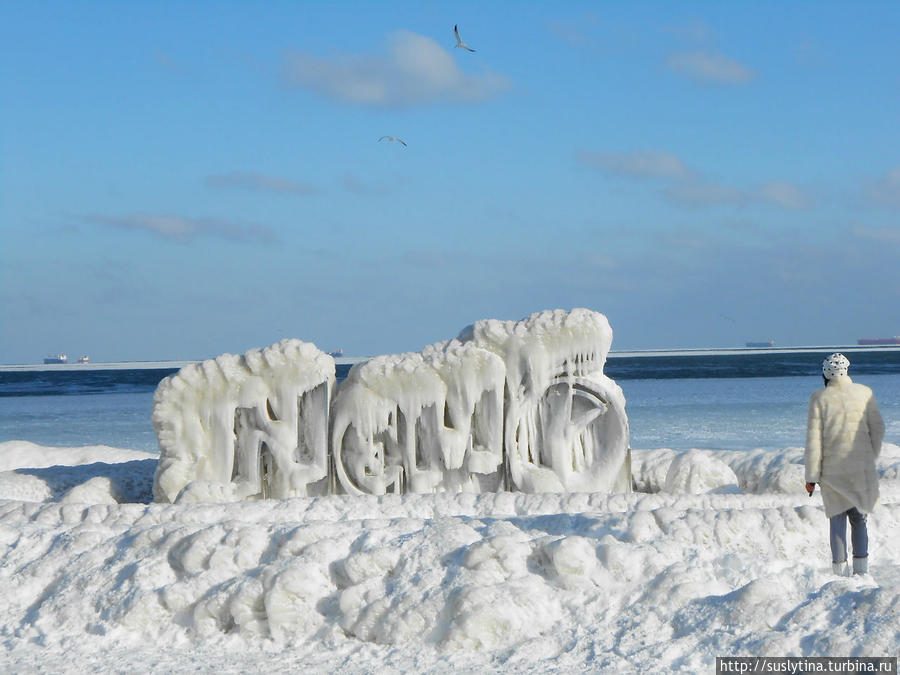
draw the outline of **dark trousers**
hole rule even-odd
[[[854,558],[868,558],[868,542],[866,516],[854,507],[842,513],[830,518],[830,540],[834,564],[847,561],[847,542],[846,537],[847,521],[849,517],[851,528],[851,541]]]

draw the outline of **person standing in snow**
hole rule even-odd
[[[813,393],[809,403],[805,452],[805,478],[807,491],[811,497],[816,484],[820,485],[826,515],[830,520],[830,539],[834,573],[841,575],[845,573],[847,558],[846,529],[850,518],[854,574],[867,574],[868,544],[866,514],[872,511],[879,497],[875,461],[881,449],[885,428],[872,390],[862,384],[854,383],[848,375],[850,362],[843,354],[835,353],[825,359],[822,368],[826,387]]]

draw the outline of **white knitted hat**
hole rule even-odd
[[[823,362],[822,367],[823,374],[828,381],[839,375],[847,375],[850,364],[849,360],[842,353],[834,353],[827,357]]]

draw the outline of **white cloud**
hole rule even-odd
[[[377,180],[364,179],[352,171],[349,171],[339,178],[340,185],[348,192],[359,195],[368,195],[383,196],[389,194],[396,188],[405,184],[408,180],[401,176],[393,175],[383,176]]]
[[[667,187],[664,193],[668,200],[685,206],[698,207],[728,204],[740,206],[751,204],[767,204],[785,209],[794,210],[807,208],[810,203],[809,197],[793,183],[777,181],[766,183],[756,190],[746,190],[709,182],[693,181],[686,181]]]
[[[305,53],[291,53],[287,55],[285,65],[285,78],[290,85],[309,89],[346,103],[381,107],[406,106],[443,101],[470,102],[485,100],[509,88],[510,84],[506,77],[487,72],[477,75],[465,74],[458,66],[453,54],[430,38],[406,31],[397,31],[390,36],[386,54],[368,55],[342,55],[328,59]]]
[[[365,194],[368,190],[366,185],[357,175],[352,172],[347,172],[341,179],[341,183],[347,191],[356,194]]]
[[[900,229],[892,228],[883,228],[860,226],[855,226],[852,231],[857,238],[873,241],[884,244],[895,245],[900,244]]]
[[[620,261],[611,256],[597,253],[593,253],[585,256],[581,259],[585,266],[600,271],[614,271],[621,268]]]
[[[670,55],[667,62],[668,67],[674,71],[698,82],[717,84],[743,84],[749,82],[754,76],[754,72],[741,64],[718,52],[694,51],[696,52],[683,52]]]
[[[663,192],[669,201],[685,206],[698,207],[723,204],[742,205],[750,201],[747,193],[738,189],[722,185],[711,183],[691,181],[670,186]]]
[[[600,23],[600,16],[594,12],[589,11],[560,19],[552,19],[547,22],[546,26],[549,33],[552,37],[573,47],[580,48],[588,46],[591,41],[588,30],[596,29]]]
[[[663,151],[652,150],[618,153],[581,151],[578,156],[580,163],[599,169],[607,174],[641,180],[654,179],[664,182],[663,196],[668,202],[689,207],[700,207],[729,204],[739,206],[751,204],[766,204],[792,210],[807,208],[812,201],[796,184],[784,181],[769,181],[754,189],[742,189],[705,180],[701,173],[690,168],[675,154]]]
[[[694,19],[683,23],[664,27],[663,31],[671,33],[682,40],[690,42],[705,42],[713,36],[714,32],[712,28],[700,19]]]
[[[547,24],[547,29],[550,35],[556,39],[573,47],[582,48],[589,42],[587,36],[581,25],[574,21],[551,20]]]
[[[156,50],[153,55],[157,64],[167,70],[180,73],[184,72],[184,68],[168,54],[160,50]]]
[[[758,191],[758,195],[761,200],[787,209],[801,209],[805,208],[809,205],[810,201],[809,197],[794,184],[787,182],[771,182],[762,186]]]
[[[688,177],[691,173],[680,159],[675,154],[659,151],[633,151],[635,152],[621,153],[584,152],[579,154],[579,158],[582,163],[593,166],[611,174],[637,178],[682,179]]]
[[[253,190],[260,190],[301,195],[310,195],[319,193],[319,189],[310,184],[265,175],[253,172],[232,172],[224,174],[211,175],[206,178],[206,184],[212,187],[223,188],[239,188]]]
[[[207,218],[191,218],[169,215],[148,215],[142,214],[116,217],[95,214],[83,217],[86,222],[99,224],[126,230],[143,230],[164,238],[186,241],[191,240],[198,236],[212,236],[237,241],[253,241],[263,243],[273,242],[276,238],[274,232],[268,227],[256,224],[244,225],[224,220]]]
[[[866,192],[867,201],[874,205],[881,206],[896,207],[900,206],[900,165],[889,171],[879,179],[867,187]]]

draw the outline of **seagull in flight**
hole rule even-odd
[[[462,41],[458,29],[457,25],[454,26],[454,31],[457,42],[455,46],[457,48],[462,48],[470,52],[474,52],[477,50],[472,49],[464,43]]]
[[[391,136],[382,136],[379,140],[379,142],[386,139],[390,142],[394,141],[398,142],[404,146],[405,147],[407,147],[407,145],[402,139]]]

